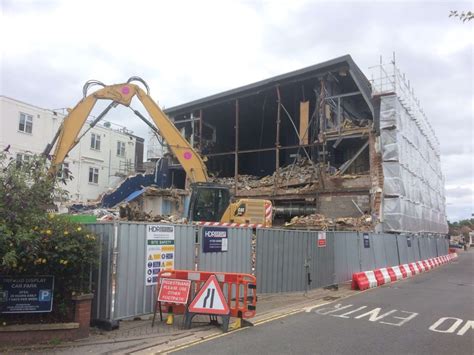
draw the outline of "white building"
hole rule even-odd
[[[68,168],[74,178],[72,181],[68,181],[65,188],[69,193],[71,201],[85,202],[98,199],[101,194],[116,187],[126,176],[142,170],[144,143],[144,139],[134,135],[123,127],[119,128],[107,122],[103,122],[88,130],[89,126],[86,122],[80,135],[86,132],[76,147],[69,153],[64,162],[64,166]],[[9,154],[18,160],[27,159],[29,155],[42,154],[47,144],[51,142],[65,115],[51,110],[41,108],[4,96],[0,96],[0,146],[2,150],[10,145]]]

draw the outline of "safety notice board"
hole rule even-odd
[[[175,233],[174,226],[170,225],[147,225],[146,257],[146,286],[155,285],[157,282],[159,272],[163,270],[170,270],[174,269],[175,243]]]
[[[228,229],[224,227],[204,227],[202,231],[202,244],[203,242],[202,248],[204,253],[215,252],[228,252]]]

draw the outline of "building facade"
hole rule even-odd
[[[73,148],[64,161],[63,168],[67,168],[74,179],[65,179],[66,183],[64,188],[68,191],[70,202],[85,202],[98,199],[100,195],[114,188],[128,176],[142,170],[143,163],[144,139],[134,135],[124,127],[120,127],[104,121],[90,129],[89,124],[85,124],[80,134],[82,137],[78,144]],[[9,147],[8,154],[19,162],[28,159],[32,155],[42,153],[47,144],[51,142],[59,127],[65,117],[62,113],[42,108],[7,97],[0,95],[0,146],[2,150]]]

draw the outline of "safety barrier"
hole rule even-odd
[[[420,273],[425,272],[447,263],[458,257],[456,253],[452,253],[450,254],[421,261],[390,267],[356,273],[353,274],[352,281],[352,289],[357,290],[364,290],[380,286],[406,278],[414,276]]]
[[[223,292],[230,310],[230,316],[242,319],[248,319],[256,316],[256,305],[257,301],[256,290],[256,277],[250,274],[213,272],[185,270],[169,270],[159,272],[155,308],[161,305],[160,309],[166,312],[176,314],[184,314],[188,305],[179,304],[158,302],[158,295],[161,285],[163,279],[169,279],[188,280],[192,282],[191,291],[191,296],[187,304],[189,304],[205,283],[214,274]]]
[[[217,226],[228,227],[249,228],[254,228],[252,229],[259,228],[264,228],[266,227],[262,224],[248,223],[241,223],[221,222],[215,222],[201,221],[197,221],[193,223],[199,226]]]

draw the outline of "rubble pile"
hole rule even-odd
[[[279,170],[279,186],[304,185],[309,184],[316,179],[316,166],[310,162],[305,158],[301,158],[296,161],[295,164],[291,164]],[[238,189],[250,190],[252,189],[273,186],[276,178],[276,172],[271,175],[261,177],[250,175],[238,175]],[[223,177],[219,178],[214,178],[214,182],[228,186],[233,189],[235,186],[235,181],[234,177]]]
[[[121,220],[135,221],[148,222],[154,222],[167,223],[178,224],[187,223],[186,218],[181,217],[173,215],[157,215],[132,207],[128,204],[120,205],[119,212]]]
[[[306,228],[318,230],[355,231],[373,231],[372,218],[370,215],[363,215],[359,217],[350,217],[328,218],[326,216],[319,214],[310,214],[312,215],[300,216],[296,216],[291,219],[291,221],[285,224],[286,227],[299,228]]]

